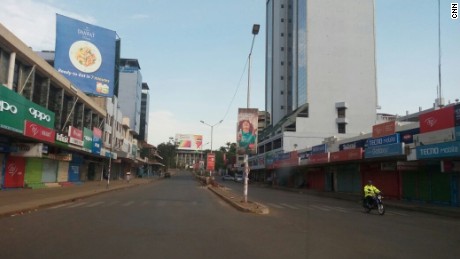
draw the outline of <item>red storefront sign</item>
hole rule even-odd
[[[362,148],[358,148],[356,149],[351,149],[335,152],[331,152],[330,157],[330,162],[346,161],[351,160],[358,160],[362,159],[363,155],[363,151]]]
[[[207,154],[207,170],[213,171],[215,168],[215,154]]]
[[[372,135],[373,138],[375,138],[390,135],[395,133],[396,129],[396,121],[385,122],[387,123],[378,124],[373,126]]]
[[[83,131],[82,131],[77,128],[70,126],[69,129],[69,143],[80,146],[83,146],[84,142],[83,141]]]
[[[6,162],[4,183],[4,187],[7,188],[16,188],[20,187],[20,188],[24,187],[24,179],[26,160],[24,157],[21,157],[9,156]]]
[[[25,122],[24,135],[35,139],[52,143],[54,143],[55,139],[55,131],[51,129],[47,128],[35,123],[26,120]]]
[[[328,163],[329,161],[329,157],[330,153],[328,152],[329,153],[314,154],[310,155],[309,159],[308,160],[308,164],[315,164]]]
[[[455,127],[455,123],[454,106],[450,106],[444,108],[432,111],[428,113],[422,114],[419,116],[420,126],[420,133],[424,133],[439,130],[448,128]]]

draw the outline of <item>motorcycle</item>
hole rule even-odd
[[[379,193],[374,198],[369,201],[371,202],[366,202],[366,199],[364,199],[363,204],[364,208],[366,213],[368,213],[373,209],[377,209],[377,210],[380,215],[384,215],[385,211],[385,210],[382,199],[383,199],[383,197],[381,193]]]

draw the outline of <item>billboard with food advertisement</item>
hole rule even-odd
[[[56,21],[56,36],[55,57],[54,66],[57,71],[65,76],[75,87],[88,94],[107,97],[113,96],[114,92],[115,61],[116,53],[116,32],[64,16],[57,14]]]
[[[183,134],[176,134],[175,138],[176,140],[177,148],[180,150],[194,150],[194,151],[203,149],[202,148],[203,135]]]

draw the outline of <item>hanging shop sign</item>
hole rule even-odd
[[[90,129],[86,128],[84,128],[83,131],[83,150],[90,153],[92,152],[93,142],[93,133]]]
[[[92,153],[96,154],[100,154],[101,153],[102,141],[102,132],[101,130],[97,128],[93,128],[93,132],[92,147]]]
[[[454,106],[447,106],[447,107],[436,110],[423,114],[419,115],[420,129],[420,133],[425,133],[453,127],[455,126]]]
[[[417,160],[418,159],[441,158],[446,157],[451,157],[460,156],[460,141],[454,141],[456,142],[452,142],[442,143],[416,147]]]
[[[395,156],[399,156],[404,154],[404,143],[397,143],[393,144],[379,146],[369,147],[365,149],[365,158],[373,158],[384,157]]]
[[[30,101],[24,97],[9,89],[3,85],[0,85],[0,128],[1,128],[19,133],[24,134],[25,126],[24,121],[28,121],[46,128],[52,129],[54,126],[55,114],[49,110],[41,106]],[[54,142],[54,140],[50,142]]]
[[[413,139],[414,135],[421,133],[419,128],[414,128],[416,129],[411,129],[398,132],[400,136],[400,141],[406,144],[408,144],[413,143]]]
[[[351,160],[358,160],[362,159],[363,155],[363,149],[361,148],[358,148],[354,149],[349,149],[341,151],[335,152],[331,152],[330,155],[330,162],[348,161]]]
[[[69,129],[69,143],[72,144],[79,146],[83,146],[83,132],[80,130],[74,127],[70,126]]]
[[[55,139],[55,131],[52,129],[44,127],[36,123],[29,121],[26,120],[25,122],[24,135],[35,139],[52,143],[54,143]]]
[[[381,137],[393,134],[396,132],[396,121],[392,121],[388,122],[379,124],[373,126],[372,131],[372,137],[375,138]]]

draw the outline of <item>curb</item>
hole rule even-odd
[[[220,191],[216,190],[221,188],[219,187],[213,187],[211,184],[206,187],[210,190],[215,194],[220,197],[229,204],[231,205],[240,211],[244,212],[248,212],[258,214],[265,215],[269,214],[269,208],[266,206],[262,204],[256,202],[248,201],[247,203],[239,202],[238,201],[240,197],[233,194],[229,192],[224,190],[218,190]],[[228,195],[224,195],[225,192]]]

